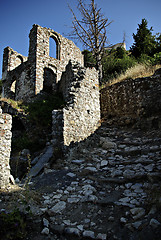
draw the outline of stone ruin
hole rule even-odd
[[[28,57],[25,57],[15,51],[11,48],[7,46],[4,50],[3,61],[2,77],[3,87],[3,97],[9,98],[13,98],[16,100],[24,100],[26,101],[38,94],[43,90],[50,90],[48,89],[56,90],[56,84],[60,81],[62,73],[67,65],[70,59],[80,63],[83,67],[83,56],[79,48],[71,41],[63,37],[51,29],[40,27],[42,26],[34,25],[29,34],[30,41],[29,44],[29,50]],[[50,51],[55,51],[55,58],[49,56]],[[53,40],[55,47],[51,48],[50,40]]]
[[[161,129],[160,115],[161,105],[160,95],[161,91],[161,73],[159,69],[152,77],[134,79],[129,79],[119,83],[104,88],[99,92],[99,87],[98,74],[95,68],[84,68],[83,60],[83,56],[79,48],[71,41],[63,37],[51,29],[41,27],[34,24],[29,36],[30,37],[29,54],[26,58],[9,47],[4,49],[2,79],[2,85],[3,89],[2,96],[6,98],[11,98],[16,100],[33,101],[35,97],[44,92],[49,93],[61,92],[66,103],[65,108],[58,110],[53,110],[52,115],[52,136],[51,145],[46,152],[52,154],[52,148],[56,146],[65,149],[73,143],[82,141],[92,134],[98,128],[100,117],[100,104],[102,118],[108,119],[110,124],[124,125],[144,127],[145,125],[150,128],[155,127]],[[0,109],[0,187],[7,185],[12,179],[9,163],[11,148],[11,137],[12,115],[17,112],[3,106]],[[49,39],[55,41],[55,57],[50,57],[49,52],[50,48]],[[101,105],[100,102],[100,94],[101,96]]]
[[[85,68],[84,65],[83,56],[80,50],[72,41],[65,38],[51,29],[42,27],[38,25],[33,25],[29,35],[30,40],[28,57],[25,57],[8,47],[4,49],[2,76],[2,97],[16,100],[31,101],[37,96],[43,92],[49,93],[61,92],[66,103],[65,107],[61,110],[53,110],[52,115],[53,126],[52,129],[52,143],[53,147],[58,145],[61,146],[69,146],[73,142],[78,142],[84,140],[94,132],[98,127],[100,119],[100,103],[99,88],[98,73],[95,68]],[[0,188],[9,182],[8,177],[4,180],[6,175],[10,177],[9,162],[9,157],[11,149],[11,119],[10,120],[10,127],[4,118],[12,118],[1,110],[0,114],[0,128],[1,132],[0,145],[0,160],[1,164],[0,173]],[[50,38],[55,44],[55,56],[54,58],[49,55],[50,49]],[[8,146],[5,151],[6,160],[4,160],[3,146],[5,142]],[[3,137],[1,136],[5,128],[8,129]],[[1,175],[4,176],[2,180]]]
[[[0,106],[0,188],[3,187],[4,187],[10,183],[10,181],[13,181],[13,178],[10,173],[10,167],[9,162],[10,158],[11,146],[11,139],[12,133],[11,135],[12,117],[8,114],[2,114],[2,110]]]

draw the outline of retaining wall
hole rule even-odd
[[[115,117],[119,118],[125,116],[123,117],[128,117],[136,120],[142,118],[147,118],[153,116],[159,116],[161,112],[161,75],[154,75],[154,76],[143,78],[125,80],[125,81],[107,87],[101,90],[101,113],[103,118],[110,118]]]

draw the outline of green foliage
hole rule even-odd
[[[28,149],[32,152],[35,152],[45,147],[45,140],[40,139],[35,133],[35,136],[33,138],[29,137],[25,132],[22,136],[17,137],[17,138],[12,140],[12,151],[14,152],[21,151],[23,149]]]
[[[161,52],[158,52],[157,54],[156,52],[151,60],[152,65],[161,64]]]
[[[154,52],[161,52],[161,33],[157,33],[155,36],[156,42],[156,51]]]
[[[25,106],[23,106],[25,110],[25,111],[28,115],[30,121],[34,123],[38,126],[42,128],[45,127],[50,127],[52,122],[52,110],[54,109],[58,109],[63,107],[65,103],[61,95],[60,94],[57,94],[53,95],[48,95],[42,99],[40,99],[29,104]]]
[[[63,107],[65,103],[61,95],[57,94],[53,95],[54,94],[48,94],[38,99],[33,102],[24,104],[21,101],[20,103],[16,102],[16,108],[18,108],[25,112],[27,116],[26,119],[28,121],[28,125],[33,127],[32,128],[31,130],[26,132],[22,131],[20,135],[15,138],[12,139],[12,151],[14,152],[18,152],[22,150],[23,149],[28,149],[32,152],[34,152],[39,151],[39,150],[44,148],[46,143],[46,137],[49,132],[51,132],[52,120],[52,113],[53,109],[58,109]]]
[[[152,65],[152,66],[154,65],[161,64],[161,52],[158,52],[156,53],[152,56],[150,56],[146,54],[141,54],[141,56],[137,59],[138,63],[141,63],[147,65]]]
[[[138,25],[137,32],[138,33],[134,34],[133,33],[134,43],[130,49],[132,53],[132,55],[136,57],[137,58],[141,56],[142,54],[146,54],[150,56],[152,56],[154,53],[156,47],[156,43],[155,36],[152,35],[152,26],[149,30],[148,27],[148,23],[146,19],[142,19],[142,20],[141,24]]]
[[[146,65],[150,65],[151,63],[152,57],[148,56],[150,55],[145,54],[141,54],[139,58],[137,58],[138,63],[145,64]]]
[[[120,47],[116,48],[118,49],[113,49],[109,52],[110,51],[107,51],[102,60],[103,74],[103,78],[102,83],[104,83],[108,81],[110,79],[115,78],[120,74],[125,72],[128,68],[133,67],[136,63],[137,62],[134,57],[130,56],[129,55],[128,51]],[[87,67],[95,66],[95,61],[93,57],[91,52],[87,50],[83,50],[85,65]]]
[[[0,212],[0,239],[5,240],[16,240],[25,239],[26,233],[26,225],[24,216],[20,211],[20,210],[16,208],[12,212],[8,213],[4,212]]]
[[[118,48],[115,50],[111,50],[108,55],[104,57],[102,61],[103,69],[103,80],[102,82],[104,83],[108,81],[110,79],[116,78],[118,76],[122,73],[124,73],[127,69],[132,67],[137,63],[136,59],[132,56],[129,55],[128,51],[127,51],[122,48]]]
[[[87,67],[94,67],[96,65],[96,61],[91,52],[87,50],[85,50],[81,53],[84,55],[84,66]]]

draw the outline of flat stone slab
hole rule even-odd
[[[53,148],[54,147],[51,146],[47,147],[47,148],[43,155],[41,156],[40,157],[38,161],[31,169],[29,173],[29,177],[33,177],[37,176],[39,172],[43,169],[45,164],[49,162],[50,159],[53,155]]]

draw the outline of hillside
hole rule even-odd
[[[133,79],[140,78],[149,77],[153,75],[154,75],[156,70],[161,68],[161,65],[148,66],[144,64],[138,64],[126,70],[125,73],[120,74],[119,76],[115,78],[110,80],[105,84],[103,84],[102,88],[106,87],[104,86],[109,86],[119,82],[121,82],[128,79]]]
[[[14,208],[26,214],[25,220],[22,214],[20,218],[26,223],[20,226],[23,230],[23,239],[43,240],[52,239],[88,239],[106,239],[159,239],[161,234],[160,195],[160,164],[161,138],[160,131],[154,130],[145,131],[128,129],[109,126],[107,123],[102,123],[101,127],[90,137],[85,141],[70,149],[69,154],[63,158],[59,156],[56,162],[51,162],[51,165],[47,164],[42,172],[37,177],[30,179],[26,179],[26,184],[24,189],[22,182],[17,188],[9,188],[7,192],[2,192],[1,197],[0,208],[9,211]],[[6,236],[1,227],[1,239],[6,239]],[[8,234],[15,232],[16,228],[12,228]],[[8,218],[8,225],[10,223],[9,216]]]
[[[35,177],[30,178],[28,174],[26,179],[19,182],[17,178],[17,185],[9,187],[6,191],[1,191],[1,195],[0,208],[1,208],[0,219],[1,224],[4,224],[2,220],[5,216],[5,224],[0,231],[1,240],[11,239],[46,240],[53,239],[57,240],[76,239],[107,239],[111,240],[116,239],[160,239],[161,229],[161,216],[160,212],[161,204],[160,186],[161,178],[161,160],[160,156],[161,150],[160,115],[156,112],[152,111],[152,115],[140,115],[137,119],[133,111],[126,111],[129,115],[124,116],[122,111],[118,111],[118,116],[106,115],[102,120],[98,129],[89,137],[85,140],[79,143],[72,144],[65,155],[58,149]],[[159,86],[161,78],[159,69],[152,76],[143,78],[129,79],[108,87],[118,94],[124,89],[124,97],[126,92],[124,86],[127,84],[129,92],[129,87],[139,83],[140,87],[131,89],[142,90],[145,96],[149,96],[150,101],[153,105],[160,106],[151,100],[151,96],[159,96],[161,83]],[[22,162],[29,153],[27,149],[21,152]],[[34,167],[36,157],[33,162],[29,162],[29,171]],[[157,81],[156,88],[152,95],[150,93]],[[128,95],[129,99],[133,99],[133,91]],[[40,150],[39,154],[40,158],[44,156],[44,152]],[[12,226],[7,233],[3,230]],[[50,142],[46,148],[50,150]],[[129,109],[133,110],[131,102]],[[143,101],[145,110],[147,105]],[[15,209],[15,213],[11,214],[13,209]],[[146,88],[142,88],[145,82]],[[118,87],[120,92],[115,91]],[[156,98],[160,101],[160,97]],[[154,84],[149,85],[150,82]]]

